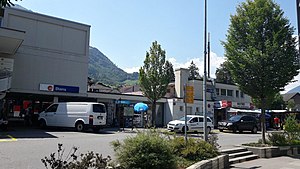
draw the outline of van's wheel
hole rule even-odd
[[[40,120],[39,123],[40,128],[45,129],[47,126],[45,120]]]
[[[76,130],[76,131],[81,132],[84,130],[84,123],[82,122],[77,122],[75,126]]]
[[[258,127],[254,127],[252,130],[252,133],[256,134],[258,129],[256,128]]]
[[[183,134],[185,131],[185,125],[182,129]],[[190,130],[188,129],[190,128],[186,127],[186,131]]]
[[[207,133],[209,134],[211,131],[211,127],[207,127]]]

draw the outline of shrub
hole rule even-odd
[[[273,133],[268,134],[268,139],[271,145],[276,146],[287,145],[288,143],[288,141],[286,137],[286,133],[277,133],[273,132]]]
[[[50,154],[50,158],[48,157],[41,159],[42,162],[45,166],[48,169],[48,167],[52,169],[82,169],[86,168],[93,169],[100,169],[115,168],[113,167],[109,167],[109,162],[111,161],[111,157],[109,155],[105,158],[101,157],[103,156],[93,152],[92,151],[85,154],[80,154],[80,160],[76,154],[76,153],[78,149],[77,147],[73,147],[70,151],[66,157],[64,157],[64,153],[65,149],[63,149],[63,145],[62,144],[58,144],[58,146],[57,157],[54,152]]]
[[[176,157],[172,150],[172,149],[167,139],[162,138],[157,132],[147,132],[139,133],[134,137],[129,137],[124,140],[124,144],[117,141],[112,142],[112,145],[116,153],[116,157],[121,166],[127,169],[136,169],[140,168],[145,169],[171,169],[176,168]]]
[[[170,139],[173,150],[173,152],[178,156],[184,158],[188,160],[194,161],[198,161],[207,159],[215,157],[218,155],[218,151],[216,147],[203,140],[191,138],[188,139],[187,143],[186,145],[183,137],[175,137],[175,138],[171,140]]]
[[[287,132],[288,138],[289,141],[294,140],[300,140],[300,125],[298,123],[295,115],[289,115],[285,120],[285,131]]]

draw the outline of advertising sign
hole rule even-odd
[[[79,87],[71,86],[56,85],[50,84],[40,84],[40,88],[38,88],[42,91],[58,92],[76,93],[79,93]]]
[[[190,103],[193,104],[194,102],[194,90],[193,86],[186,86],[185,89],[186,87],[185,92],[185,97],[186,95],[185,100],[186,103]]]

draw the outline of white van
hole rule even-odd
[[[195,115],[187,115],[187,131],[192,132],[203,132],[204,121],[204,117],[203,116]],[[167,125],[167,129],[170,131],[180,132],[184,132],[185,130],[185,117],[183,117],[178,120],[174,120],[169,122]],[[212,121],[208,116],[207,118],[207,132],[210,133],[214,126]]]
[[[51,126],[60,127],[75,127],[77,131],[82,131],[88,128],[92,128],[94,131],[98,131],[102,127],[106,125],[106,112],[105,105],[101,103],[87,102],[61,102],[59,103],[55,103],[51,105],[44,111],[39,114],[39,123],[41,127]]]

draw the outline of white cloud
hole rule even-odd
[[[184,63],[180,63],[174,58],[168,58],[167,60],[171,62],[173,66],[174,70],[180,68],[188,68],[193,60],[193,62],[194,62],[199,69],[199,72],[202,76],[204,73],[204,62],[203,57],[199,58],[193,58],[188,60]],[[215,74],[216,70],[225,60],[225,58],[221,56],[217,56],[217,54],[212,52],[210,54],[211,59],[210,60],[210,76],[213,78],[215,78]],[[281,93],[285,93],[294,88],[300,85],[300,74],[293,79],[296,80],[296,82],[291,83],[286,86],[284,91]],[[138,72],[140,67],[133,67],[131,68],[125,68],[124,71],[126,71],[128,73]]]
[[[124,71],[128,73],[139,72],[140,67],[130,67],[132,68],[127,68],[123,69]]]
[[[189,60],[184,63],[178,63],[175,58],[169,58],[168,60],[173,64],[174,70],[180,68],[188,68],[190,65],[192,61],[193,61],[195,65],[199,68],[199,72],[202,76],[204,73],[204,61],[202,57],[200,58],[194,58]],[[216,68],[217,68],[225,61],[225,57],[217,56],[217,54],[212,52],[210,54],[210,76],[214,78],[215,78],[215,74]],[[208,63],[208,60],[207,61]]]

